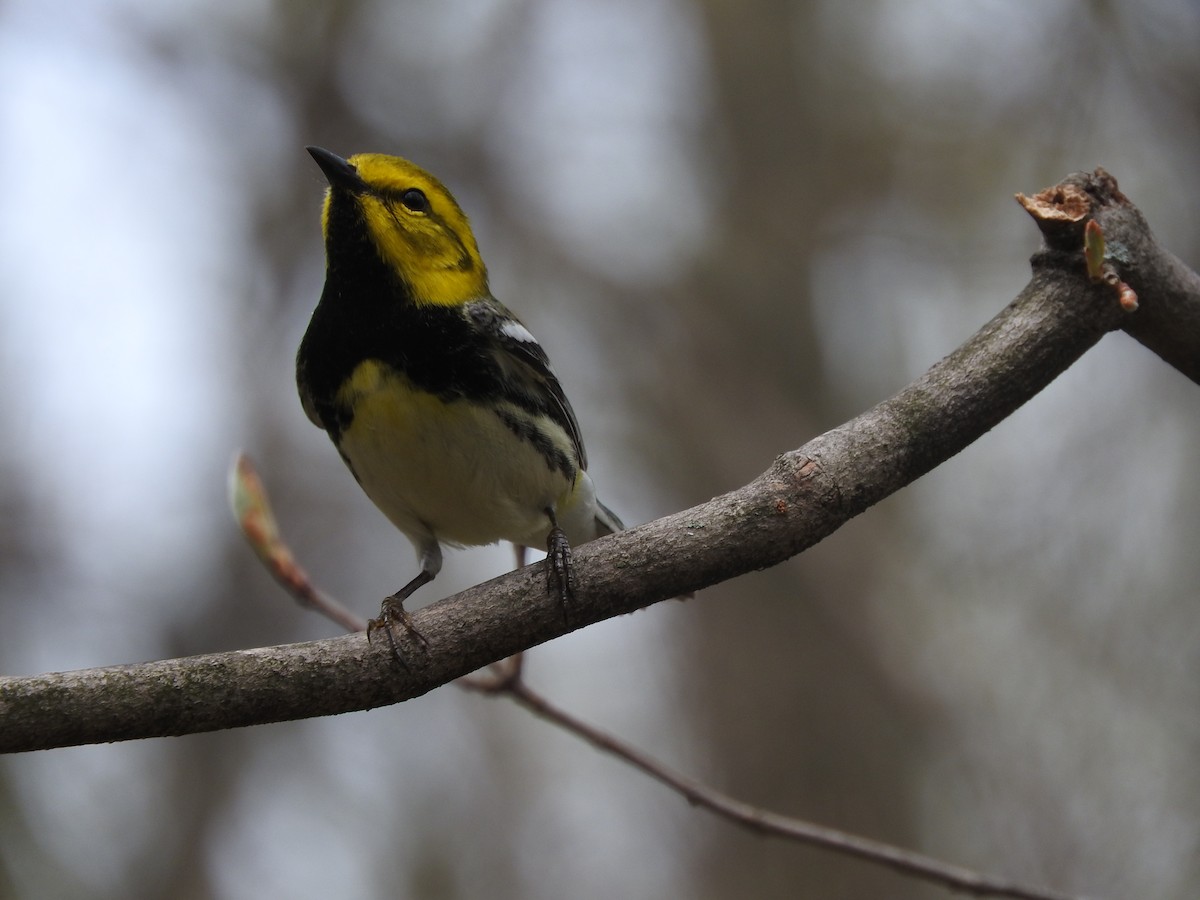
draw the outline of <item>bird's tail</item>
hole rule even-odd
[[[596,531],[596,537],[601,537],[625,530],[625,527],[617,515],[597,500],[595,521]]]

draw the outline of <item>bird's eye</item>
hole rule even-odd
[[[430,205],[427,197],[424,192],[416,188],[412,188],[403,192],[400,197],[400,201],[405,207],[414,212],[424,213],[429,211]]]

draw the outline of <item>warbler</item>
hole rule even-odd
[[[504,539],[519,547],[546,545],[548,583],[566,609],[574,592],[569,547],[623,529],[621,521],[596,498],[578,421],[546,354],[531,332],[491,294],[486,269],[466,215],[443,184],[419,166],[399,157],[364,152],[345,159],[318,147],[307,148],[328,181],[321,218],[326,258],[325,287],[297,352],[296,375],[301,402],[310,421],[326,431],[366,495],[414,545],[421,570],[409,583],[385,599],[367,634],[383,627],[399,659],[392,627],[398,623],[423,643],[404,610],[404,600],[440,573],[444,546],[486,545]]]

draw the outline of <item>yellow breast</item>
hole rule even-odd
[[[543,543],[549,526],[545,511],[550,506],[573,506],[576,485],[546,463],[545,457],[527,440],[520,438],[493,409],[459,400],[446,401],[414,386],[410,380],[374,359],[361,363],[339,391],[338,400],[353,411],[353,418],[337,443],[365,492],[392,523],[414,541],[431,536],[450,545],[479,545],[504,540],[537,546]],[[502,408],[507,414],[529,416],[515,406]]]

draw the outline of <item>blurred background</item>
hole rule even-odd
[[[293,355],[322,287],[318,215],[325,181],[302,147],[404,154],[440,175],[472,217],[496,293],[541,337],[580,416],[601,495],[633,524],[743,485],[786,451],[892,394],[976,330],[1024,286],[1038,232],[1011,198],[1103,164],[1146,214],[1162,242],[1195,267],[1199,261],[1200,14],[1193,3],[721,2],[717,0],[456,0],[437,3],[0,0],[0,413],[0,672],[37,673],[321,638],[336,628],[287,600],[242,544],[225,505],[226,467],[238,447],[259,461],[289,539],[316,580],[365,616],[416,570],[412,550],[360,493],[325,436],[304,418],[293,385]],[[791,563],[554,641],[528,655],[529,681],[560,704],[735,797],[994,873],[1098,896],[1184,897],[1200,878],[1200,640],[1196,386],[1118,333],[978,444]],[[391,709],[231,732],[21,755],[0,760],[0,895],[23,898],[777,898],[946,897],[940,889],[733,828],[508,704],[447,688]],[[509,549],[455,551],[424,603],[505,571]]]

